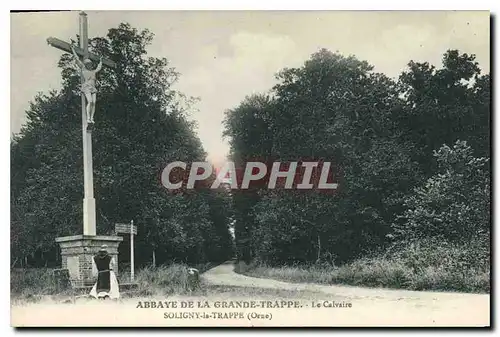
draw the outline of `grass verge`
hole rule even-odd
[[[129,292],[122,292],[124,297],[148,296],[165,296],[173,294],[185,294],[202,291],[200,288],[193,290],[192,283],[188,272],[189,266],[182,264],[173,264],[166,266],[154,267],[146,267],[138,270],[135,275],[135,283],[137,283],[137,288]],[[19,269],[11,270],[11,297],[13,301],[32,302],[38,302],[45,298],[60,299],[78,295],[72,288],[62,292],[57,290],[53,273],[53,269],[41,268],[31,268],[29,269]],[[209,269],[215,265],[214,263],[205,263],[194,266],[201,273]],[[130,282],[128,273],[124,271],[120,273],[120,283],[126,283]]]

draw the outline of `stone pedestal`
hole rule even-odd
[[[98,252],[102,245],[108,245],[107,250],[110,256],[114,258],[116,266],[113,266],[118,277],[118,247],[123,238],[118,236],[102,236],[80,235],[55,238],[56,242],[60,244],[63,269],[68,269],[71,282],[73,287],[80,287],[92,285],[96,281],[92,275],[92,259]]]

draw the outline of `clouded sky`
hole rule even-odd
[[[376,70],[395,78],[410,60],[426,61],[438,66],[443,53],[448,49],[458,49],[463,52],[476,54],[480,66],[485,73],[490,71],[490,21],[488,12],[355,12],[299,11],[267,12],[262,11],[190,12],[160,11],[88,11],[89,37],[104,36],[109,28],[117,27],[120,22],[127,22],[137,29],[147,28],[156,35],[148,51],[151,56],[166,57],[182,76],[176,88],[188,95],[201,98],[190,118],[198,121],[198,134],[211,161],[218,162],[223,161],[228,152],[228,143],[222,139],[222,121],[225,110],[234,107],[247,95],[268,90],[274,83],[274,73],[285,67],[299,66],[313,53],[322,47],[348,55],[352,54],[374,66]],[[36,93],[60,88],[61,78],[57,63],[61,52],[47,45],[46,37],[53,36],[67,41],[78,33],[78,12],[59,13],[11,14],[11,132],[16,133],[25,121],[25,112]],[[103,112],[96,111],[96,118]]]

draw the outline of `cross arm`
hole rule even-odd
[[[53,47],[69,53],[72,53],[72,48],[71,50],[72,45],[66,42],[56,38],[50,37],[47,39],[47,43]],[[109,67],[113,68],[117,67],[115,62],[111,60],[106,58],[102,58],[102,62],[105,65]],[[92,60],[98,62],[101,60],[100,56],[97,55],[89,52],[87,57]],[[83,56],[84,56],[84,50],[76,46],[74,46],[75,51],[78,55]]]

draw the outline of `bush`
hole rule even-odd
[[[468,242],[474,239],[480,238],[485,246],[489,242],[490,222],[490,178],[487,158],[474,158],[472,149],[464,142],[458,140],[452,149],[445,144],[434,154],[439,167],[439,172],[427,180],[425,185],[415,190],[405,201],[406,210],[403,215],[399,218],[400,222],[394,225],[395,232],[394,238],[399,241],[415,241],[430,238],[452,242]]]
[[[189,281],[188,266],[181,264],[170,264],[172,265],[162,266],[156,268],[150,267],[143,268],[139,270],[135,278],[138,285],[137,294],[144,296],[164,296],[164,295],[184,293],[189,289]]]
[[[331,283],[337,283],[361,286],[399,288],[408,288],[410,276],[400,261],[392,261],[381,258],[374,258],[372,259],[364,258],[342,266],[333,271],[331,278]]]

